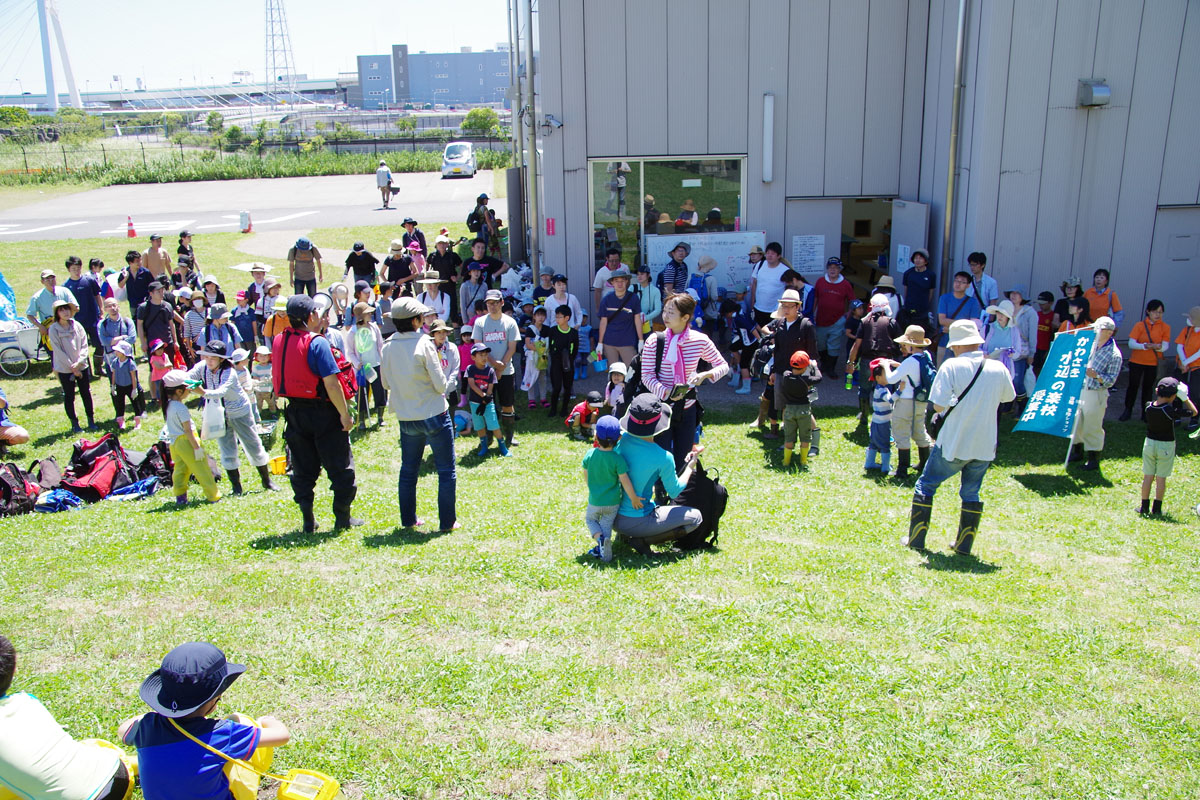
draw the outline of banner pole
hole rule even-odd
[[[1070,457],[1074,444],[1074,436],[1077,430],[1079,423],[1080,412],[1082,403],[1082,394],[1085,389],[1087,364],[1090,363],[1090,358],[1094,351],[1095,347],[1095,340],[1093,337],[1091,349],[1089,347],[1088,356],[1084,363],[1084,381],[1080,383],[1080,389],[1075,412],[1072,422],[1072,429],[1071,436],[1068,440],[1068,449],[1063,464],[1064,472],[1070,462]],[[1084,330],[1091,329],[1094,325],[1089,325],[1076,330]]]

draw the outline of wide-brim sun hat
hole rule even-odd
[[[221,303],[215,303],[209,308],[208,317],[209,321],[216,321],[222,319],[229,319],[232,315],[225,304]]]
[[[632,279],[632,274],[626,265],[620,265],[617,269],[610,272],[609,279],[610,281],[619,278]]]
[[[1063,282],[1064,287],[1075,287],[1082,288],[1083,284],[1081,279],[1075,275],[1070,275]]]
[[[762,247],[757,245],[753,245],[747,255],[755,255],[753,254],[766,255]]]
[[[113,351],[124,355],[128,357],[131,357],[133,353],[132,345],[127,341],[121,341],[112,346]]]
[[[391,241],[389,248],[390,252],[395,253],[400,253],[405,250],[405,246],[402,240],[396,239]]]
[[[624,377],[628,377],[628,369],[623,362],[613,362],[609,364],[608,374],[618,373]]]
[[[1188,319],[1189,323],[1192,327],[1200,327],[1200,305],[1193,307],[1183,315]]]
[[[876,284],[876,289],[883,288],[887,288],[895,291],[896,287],[894,279],[889,275],[881,276]]]
[[[229,662],[219,648],[204,642],[189,642],[178,646],[168,653],[161,666],[143,681],[139,690],[140,698],[156,712],[168,718],[177,719],[190,715],[221,694],[247,669],[244,665]]]
[[[1005,299],[994,305],[989,305],[986,309],[986,313],[991,314],[1002,314],[1011,321],[1015,315],[1015,307],[1012,301]]]
[[[430,284],[437,285],[442,282],[439,274],[435,272],[431,273],[427,272],[422,274],[420,278],[416,282],[419,284]]]
[[[717,267],[717,260],[711,256],[706,254],[698,259],[697,266],[698,271],[703,272],[708,272]]]
[[[691,247],[688,243],[680,241],[671,250],[672,253],[680,248],[684,249],[685,253],[685,257],[691,254]]]
[[[229,358],[230,354],[224,341],[218,339],[207,342],[204,347],[197,351],[197,356],[210,356],[225,359]]]
[[[77,310],[76,305],[70,301],[63,299],[56,299],[52,306],[52,314],[55,314],[59,308],[65,307],[69,307]]]
[[[189,379],[186,371],[178,369],[171,369],[165,373],[162,380],[166,388],[176,388],[185,385]]]
[[[919,254],[923,256],[927,263],[930,259],[928,250],[924,248],[914,248],[910,255],[910,261],[912,256]]]
[[[235,348],[230,355],[230,360],[236,363],[247,359],[250,355],[249,351],[242,348]]]
[[[925,348],[931,346],[931,341],[925,337],[924,329],[919,325],[911,325],[906,328],[905,334],[892,340],[898,344],[921,348]]]
[[[655,395],[648,393],[636,395],[625,414],[620,421],[621,428],[632,435],[644,437],[657,435],[670,427],[671,414],[670,407],[661,402]]]
[[[429,333],[443,332],[450,333],[453,329],[451,326],[440,318],[435,320],[429,325]]]
[[[405,217],[402,221],[401,226],[411,224],[415,226],[419,224],[414,218],[410,217]]]
[[[984,341],[974,321],[969,319],[955,320],[949,327],[947,347],[961,346],[982,345]]]

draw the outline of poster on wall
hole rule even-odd
[[[765,247],[765,231],[741,231],[734,232],[695,233],[645,236],[647,261],[650,266],[652,275],[655,279],[670,259],[670,251],[680,242],[688,243],[692,250],[685,260],[691,274],[695,273],[699,259],[705,255],[710,255],[718,262],[714,273],[718,286],[726,288],[739,284],[748,284],[750,277],[749,254],[751,247]]]
[[[793,236],[791,260],[792,268],[803,275],[823,273],[824,268],[825,254],[825,234],[802,234]]]

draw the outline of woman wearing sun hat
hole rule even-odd
[[[928,404],[928,395],[936,369],[927,351],[933,342],[926,337],[923,325],[913,324],[907,327],[904,334],[893,341],[900,346],[904,359],[899,363],[890,360],[884,364],[884,373],[888,384],[898,385],[893,408],[891,433],[897,447],[898,463],[893,478],[897,481],[906,481],[911,461],[911,443],[916,443],[919,454],[918,474],[923,470],[929,456],[931,441],[926,429],[926,416]]]
[[[437,272],[430,270],[423,273],[416,283],[422,290],[417,297],[418,302],[433,310],[439,319],[445,322],[450,319],[451,297],[447,292],[442,291],[442,278]]]
[[[634,397],[620,424],[624,432],[614,450],[624,458],[628,468],[629,477],[640,500],[640,507],[635,508],[628,496],[623,494],[613,529],[634,549],[642,555],[652,555],[649,545],[673,541],[689,533],[701,524],[703,519],[700,511],[694,508],[674,505],[656,506],[653,498],[656,483],[660,483],[668,496],[675,497],[681,493],[690,479],[695,458],[703,448],[696,448],[685,457],[683,466],[677,471],[672,455],[656,443],[655,438],[671,428],[671,407],[652,394],[644,393]]]

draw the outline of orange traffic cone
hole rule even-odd
[[[131,216],[127,216],[127,238],[136,238],[137,235],[132,221]]]
[[[241,212],[240,216],[241,230],[242,234],[254,232],[253,231],[251,216],[249,212]]]

